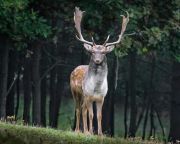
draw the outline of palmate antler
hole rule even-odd
[[[82,42],[93,46],[95,43],[93,37],[92,40],[93,42],[86,41],[83,37],[81,31],[81,22],[83,15],[83,13],[86,11],[82,11],[78,8],[80,7],[75,7],[74,17],[75,27],[78,33],[79,37],[76,35],[76,38],[80,41]]]
[[[107,43],[107,42],[109,39],[109,34],[104,44],[103,45],[107,47],[108,46],[114,45],[120,43],[121,40],[124,33],[126,29],[126,27],[129,21],[129,14],[126,10],[127,17],[126,17],[123,15],[121,15],[123,18],[121,32],[117,41],[111,43]]]
[[[93,38],[92,36],[92,42],[85,40],[82,35],[81,30],[81,23],[83,15],[83,13],[86,11],[82,11],[77,7],[75,7],[74,17],[75,27],[77,31],[79,36],[76,35],[76,38],[80,41],[87,44],[92,45],[90,46],[96,45]],[[124,33],[126,29],[126,27],[129,21],[129,14],[126,10],[127,17],[123,16],[125,15],[120,15],[123,17],[122,24],[121,32],[117,41],[111,43],[107,43],[109,39],[110,35],[109,34],[103,45],[104,46],[106,47],[120,43],[121,40]]]

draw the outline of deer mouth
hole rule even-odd
[[[101,61],[99,60],[95,60],[95,63],[99,65],[100,63],[101,65]]]

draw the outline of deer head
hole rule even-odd
[[[129,16],[128,12],[126,12],[127,16],[126,18],[124,15],[121,15],[123,19],[122,24],[121,32],[117,41],[110,43],[108,43],[108,42],[110,35],[108,35],[106,40],[105,40],[104,44],[100,45],[96,45],[95,41],[94,40],[92,36],[92,41],[88,41],[83,38],[81,31],[81,22],[83,15],[84,11],[82,11],[77,7],[75,7],[74,17],[75,27],[78,33],[78,37],[76,34],[76,38],[84,44],[85,49],[91,53],[92,54],[92,58],[93,60],[96,64],[100,64],[104,59],[105,55],[113,50],[116,44],[120,43],[121,40],[124,33],[126,29],[127,24],[129,20]]]

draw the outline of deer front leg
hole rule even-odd
[[[79,132],[80,131],[79,127],[80,123],[80,117],[81,111],[79,107],[77,107],[76,110],[76,125],[75,132]]]
[[[89,119],[89,130],[90,134],[93,134],[93,115],[94,117],[93,110],[93,106],[91,101],[88,105]]]
[[[83,127],[85,135],[86,134],[88,134],[87,121],[87,108],[86,104],[83,104],[82,109],[83,123]]]
[[[102,135],[102,123],[101,125],[102,117],[102,108],[104,100],[103,98],[101,101],[96,102],[97,112],[98,128],[98,135]]]

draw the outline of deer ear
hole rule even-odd
[[[92,50],[92,46],[88,44],[85,43],[84,46],[87,51],[91,52]]]
[[[110,52],[114,49],[115,45],[110,45],[112,46],[107,46],[107,52]]]

